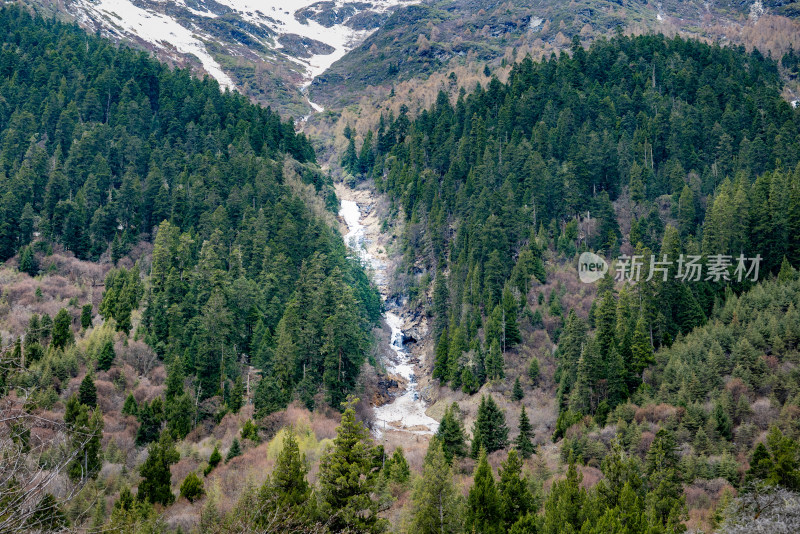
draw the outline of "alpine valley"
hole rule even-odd
[[[800,533],[800,4],[791,0],[569,0],[27,0],[0,2],[0,533],[57,532],[187,533],[636,534]]]

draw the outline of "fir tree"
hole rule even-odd
[[[448,463],[452,463],[453,458],[467,456],[465,433],[461,422],[457,415],[458,409],[458,405],[454,403],[447,408],[443,417],[437,430],[436,436],[440,441],[443,452]]]
[[[512,399],[516,401],[521,401],[524,397],[524,392],[522,387],[520,381],[519,377],[517,377],[514,383],[512,393]]]
[[[502,519],[500,502],[491,468],[488,463],[486,450],[482,448],[480,452],[477,466],[473,478],[473,485],[469,492],[466,519],[466,529],[471,532],[491,534],[502,532]]]
[[[208,465],[204,472],[205,477],[222,461],[222,457],[220,452],[216,444],[210,456],[208,461]]]
[[[374,466],[375,448],[365,427],[355,419],[354,400],[350,400],[343,414],[333,445],[322,458],[320,465],[320,494],[322,513],[331,518],[330,528],[335,531],[351,528],[366,532],[379,532],[384,530],[384,522],[377,516],[378,508],[377,502],[370,497],[376,480]]]
[[[529,458],[535,451],[535,447],[532,442],[533,436],[533,430],[524,405],[523,405],[521,409],[519,425],[519,433],[514,442],[514,446],[519,452],[521,456],[525,459]]]
[[[401,484],[408,482],[410,475],[410,469],[407,461],[403,453],[402,447],[397,447],[390,458],[387,462],[384,468],[386,472],[386,477],[394,482]]]
[[[88,329],[92,324],[92,316],[93,308],[91,303],[87,303],[82,307],[81,312],[80,320],[82,329]]]
[[[131,415],[136,416],[138,412],[138,406],[136,401],[132,393],[129,393],[123,405],[121,412],[124,415]]]
[[[204,488],[203,481],[198,477],[196,473],[190,472],[181,484],[180,489],[180,497],[183,497],[192,502],[198,499],[205,493]]]
[[[98,355],[97,368],[99,370],[106,371],[110,369],[113,364],[116,355],[114,349],[113,342],[111,339],[107,339],[103,344]]]
[[[275,468],[265,483],[262,492],[266,492],[271,498],[274,506],[283,510],[291,510],[296,513],[302,511],[307,507],[311,493],[311,487],[306,479],[308,471],[304,455],[301,455],[293,427],[289,426],[284,433],[282,448],[277,457]]]
[[[85,405],[81,405],[72,427],[73,436],[72,441],[76,451],[74,458],[68,467],[68,474],[71,480],[78,481],[96,477],[102,466],[102,453],[101,444],[102,432],[104,425],[102,415],[99,410],[95,409],[90,413]]]
[[[244,386],[242,381],[241,376],[237,376],[237,377],[234,383],[234,386],[231,392],[230,397],[228,404],[229,407],[233,413],[238,413],[239,409],[243,406],[244,402]]]
[[[534,385],[536,385],[538,382],[540,374],[539,360],[535,357],[533,357],[530,362],[528,369],[528,375]]]
[[[535,512],[533,496],[528,487],[528,481],[522,474],[522,462],[516,450],[510,449],[507,458],[500,468],[498,488],[500,515],[507,531],[508,529],[521,518],[531,512]]]
[[[504,413],[500,409],[490,394],[488,397],[482,396],[473,430],[472,451],[473,458],[477,458],[481,448],[485,449],[487,454],[506,447],[508,443],[508,430],[506,426]]]
[[[148,457],[138,470],[143,480],[139,484],[137,497],[140,501],[144,501],[153,504],[159,503],[166,506],[170,505],[175,498],[171,491],[171,477],[170,466],[178,461],[180,456],[168,434],[164,431],[158,441],[151,444],[148,450]]]
[[[81,404],[94,408],[97,404],[97,391],[94,382],[93,377],[91,373],[87,373],[81,383],[79,389],[79,394],[78,399]]]
[[[52,346],[55,348],[64,348],[74,342],[74,338],[71,326],[72,320],[69,314],[65,308],[62,308],[56,315],[53,323]]]
[[[240,443],[237,437],[234,437],[232,444],[227,454],[225,459],[226,463],[231,461],[235,457],[241,456],[242,452],[241,448]]]
[[[412,497],[412,514],[410,532],[414,534],[438,534],[459,532],[462,523],[461,506],[458,492],[453,482],[453,475],[451,466],[445,455],[440,438],[434,438],[430,442],[423,465],[422,476],[415,482]]]
[[[500,348],[500,342],[496,339],[492,342],[486,361],[486,372],[488,380],[498,380],[504,378],[504,358]]]

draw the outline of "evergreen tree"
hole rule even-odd
[[[477,466],[473,478],[473,485],[468,495],[466,521],[466,527],[468,531],[478,533],[491,533],[502,532],[502,518],[501,505],[491,468],[488,463],[486,450],[482,448],[480,452]]]
[[[102,466],[102,453],[101,444],[102,432],[104,425],[102,415],[99,410],[94,409],[89,416],[89,411],[85,405],[81,405],[73,423],[71,430],[73,434],[72,442],[76,451],[75,456],[68,467],[68,474],[71,480],[80,481],[89,478],[96,478]]]
[[[332,446],[323,457],[320,464],[320,488],[321,512],[330,518],[330,528],[335,531],[351,528],[366,532],[379,532],[385,529],[384,522],[377,516],[378,504],[370,497],[376,478],[374,467],[375,448],[365,427],[355,419],[354,400],[351,400],[347,405]]]
[[[579,532],[587,517],[587,509],[586,505],[588,498],[585,490],[581,486],[582,476],[578,471],[574,462],[570,461],[566,477],[560,480],[555,481],[544,505],[544,515],[542,527],[542,532],[546,534],[560,534],[564,532]]]
[[[528,369],[528,375],[534,385],[536,385],[539,379],[540,373],[539,361],[537,357],[533,357],[530,362]]]
[[[414,534],[431,534],[456,533],[461,531],[462,516],[459,495],[454,483],[452,469],[446,456],[440,439],[435,438],[430,441],[427,453],[423,465],[422,476],[416,481],[412,494],[412,514],[410,532]]]
[[[386,462],[384,467],[385,475],[391,481],[401,484],[408,482],[410,475],[410,469],[407,461],[403,453],[402,447],[397,447],[390,458]]]
[[[80,403],[86,406],[94,408],[97,404],[97,390],[91,373],[87,373],[81,383],[79,389],[78,399]]]
[[[198,499],[205,493],[204,488],[203,481],[199,478],[195,472],[190,472],[181,484],[180,489],[180,497],[183,497],[192,502]]]
[[[311,487],[306,479],[308,471],[304,455],[301,455],[293,427],[289,426],[284,433],[283,446],[277,457],[275,468],[265,483],[262,492],[267,492],[274,500],[274,506],[280,510],[289,510],[300,514],[308,506],[311,493]]]
[[[170,466],[181,458],[167,432],[163,432],[158,441],[151,444],[148,449],[148,457],[140,467],[139,472],[143,480],[139,484],[137,496],[138,500],[154,504],[159,503],[166,506],[170,505],[175,498],[171,491],[171,477]]]
[[[473,428],[472,453],[473,458],[477,458],[481,448],[485,449],[487,454],[506,447],[508,443],[508,429],[505,422],[505,416],[493,399],[490,394],[488,397],[482,396],[477,415]]]
[[[52,346],[55,348],[64,348],[74,342],[74,338],[71,326],[72,318],[64,307],[56,315],[53,323]]]
[[[121,411],[122,415],[131,415],[136,416],[138,412],[138,406],[136,401],[132,393],[129,393],[124,403]]]
[[[528,481],[522,474],[522,462],[516,450],[510,449],[506,460],[500,468],[498,488],[500,515],[507,531],[512,525],[529,513],[535,512],[533,496],[528,487]]]
[[[82,329],[88,329],[92,324],[92,316],[93,308],[91,303],[87,303],[82,307],[81,312],[80,320]]]
[[[524,397],[524,393],[518,376],[515,380],[512,391],[512,399],[516,401],[521,401]]]
[[[504,358],[500,348],[500,342],[496,339],[492,342],[486,361],[486,372],[488,380],[498,380],[504,378]]]
[[[226,463],[230,461],[236,457],[241,456],[242,452],[241,448],[240,443],[237,437],[234,437],[232,444],[226,456]]]
[[[466,447],[466,439],[463,426],[457,415],[458,409],[458,405],[454,402],[446,410],[437,430],[436,437],[442,443],[440,444],[448,464],[452,463],[453,458],[466,456],[467,452]]]
[[[115,353],[112,339],[107,339],[103,344],[98,355],[97,370],[108,371],[113,364],[115,357]]]
[[[533,436],[533,430],[524,406],[524,404],[521,409],[519,427],[519,434],[515,440],[514,445],[524,459],[529,458],[535,451],[535,447],[532,442]]]
[[[229,401],[228,406],[233,413],[238,413],[239,409],[243,406],[244,402],[244,386],[242,381],[241,376],[237,376],[237,377],[234,383],[234,386],[231,392]]]
[[[647,497],[647,507],[650,518],[654,521],[662,525],[669,531],[678,527],[683,519],[685,504],[678,467],[677,445],[673,434],[668,430],[662,428],[657,433],[647,453],[646,470],[650,492]]]
[[[222,457],[219,450],[216,444],[210,456],[208,461],[208,465],[204,472],[205,477],[222,461]]]

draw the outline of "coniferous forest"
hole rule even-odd
[[[800,114],[781,94],[800,57],[791,49],[778,61],[753,49],[660,35],[608,35],[584,44],[577,36],[557,54],[480,68],[487,82],[441,88],[433,104],[419,111],[383,109],[368,128],[339,123],[343,151],[318,164],[328,142],[305,135],[304,126],[186,69],[158,62],[152,55],[14,5],[0,7],[0,520],[0,532],[324,532],[666,534],[686,532],[796,532],[800,527]],[[376,200],[358,208],[379,220],[382,242],[367,236],[360,252],[345,244],[341,196],[348,186]],[[373,410],[411,388],[435,427],[387,426]],[[403,317],[399,343],[414,357],[412,379],[392,374],[387,306]],[[580,284],[581,254],[589,252],[608,263],[609,272],[592,284]],[[374,249],[392,261],[385,272],[363,258]],[[327,110],[325,120],[348,120],[349,114]]]

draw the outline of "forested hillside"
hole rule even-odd
[[[453,103],[441,92],[435,106],[412,121],[404,114],[385,117],[377,131],[368,134],[357,151],[354,137],[341,163],[352,173],[373,178],[378,189],[387,192],[408,223],[405,247],[408,268],[421,267],[434,273],[433,310],[438,346],[439,376],[458,382],[463,364],[452,363],[477,342],[479,329],[484,326],[483,353],[497,341],[501,350],[520,341],[514,323],[528,292],[532,273],[544,283],[543,249],[551,247],[568,258],[577,250],[597,250],[613,258],[622,252],[669,253],[674,262],[680,253],[763,255],[762,273],[776,272],[784,256],[797,257],[800,222],[798,176],[793,171],[798,162],[800,117],[780,96],[776,64],[758,54],[654,35],[599,41],[587,51],[575,42],[572,53],[537,64],[527,59],[514,67],[506,85],[495,79]],[[696,284],[667,283],[648,287],[638,305],[644,313],[644,327],[656,348],[703,323],[725,286],[703,281]],[[665,232],[665,222],[677,230],[675,237]]]
[[[413,117],[405,106],[363,136],[348,126],[340,162],[347,182],[359,187],[358,222],[343,218],[362,251],[349,251],[333,224],[343,186],[317,165],[311,142],[294,124],[232,92],[65,24],[31,16],[20,7],[4,6],[0,16],[0,532],[327,532],[667,534],[686,532],[795,532],[800,500],[800,112],[781,98],[781,75],[798,62],[792,50],[779,63],[754,51],[656,35],[614,36],[537,61],[528,57],[513,66],[505,83],[486,70],[486,84],[448,96]],[[413,427],[378,421],[374,405],[406,396],[427,419]],[[590,286],[579,283],[579,253],[594,252],[610,271]],[[377,259],[385,305],[360,258]],[[642,260],[639,277],[630,267],[634,256]]]
[[[15,473],[15,454],[52,467],[51,476],[67,475],[76,488],[97,477],[104,460],[100,443],[104,417],[114,433],[127,428],[139,447],[166,439],[182,440],[192,429],[219,422],[226,414],[239,412],[247,389],[259,417],[281,409],[297,398],[311,408],[318,402],[338,410],[354,388],[372,341],[369,333],[380,315],[380,299],[357,260],[350,258],[340,235],[308,200],[316,195],[324,209],[335,211],[338,205],[330,180],[314,163],[314,150],[292,123],[236,94],[221,91],[215,80],[193,78],[187,70],[171,69],[144,54],[86,34],[76,26],[34,18],[18,7],[0,9],[0,259],[18,267],[24,278],[5,270],[2,276],[3,366],[0,374],[4,419],[3,472],[0,478],[0,531],[28,525],[35,530],[37,505],[51,512],[52,487],[44,494],[34,473]],[[75,288],[64,287],[64,262],[88,271],[90,263],[94,260],[106,275],[100,303],[84,296],[88,277],[74,279]],[[43,410],[50,434],[29,436]],[[72,293],[57,314],[47,313],[52,298]],[[141,391],[140,381],[155,385],[166,380],[165,387]],[[152,487],[151,503],[162,499]],[[64,423],[49,418],[63,412]],[[139,485],[140,498],[150,491]]]

